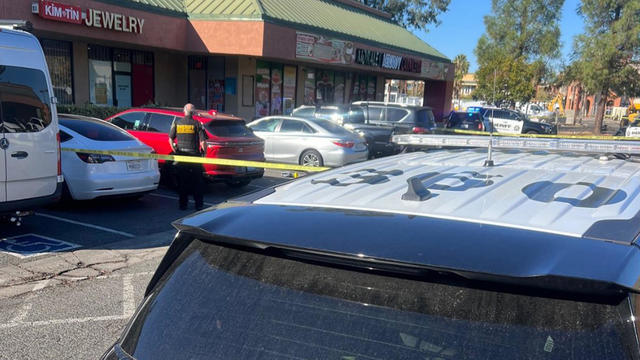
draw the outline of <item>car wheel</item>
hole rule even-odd
[[[225,182],[227,186],[228,186],[232,188],[240,188],[248,185],[251,181],[250,179],[244,179],[240,180],[230,180]]]
[[[323,166],[323,160],[321,155],[318,151],[314,150],[305,150],[300,157],[300,165],[307,166],[312,166],[316,167]]]

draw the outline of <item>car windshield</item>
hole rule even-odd
[[[60,124],[91,140],[100,141],[128,141],[136,139],[131,135],[117,127],[108,123],[96,120],[84,120],[68,118],[59,118]]]
[[[207,130],[216,136],[223,137],[244,137],[253,135],[252,131],[241,121],[237,120],[213,120],[208,122],[205,126]]]
[[[175,358],[204,359],[538,359],[627,359],[635,344],[625,342],[634,335],[633,324],[625,320],[628,315],[623,304],[618,306],[520,295],[352,271],[219,246],[195,240],[164,275],[165,279],[142,306],[122,344],[124,351],[139,359]]]
[[[330,121],[321,119],[314,119],[313,122],[330,133],[338,135],[352,135],[354,134],[341,126],[334,123]]]

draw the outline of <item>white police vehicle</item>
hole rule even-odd
[[[628,126],[625,131],[625,136],[628,137],[640,137],[640,126],[637,125],[639,124],[635,124],[635,126]]]
[[[640,249],[637,242],[640,231],[640,164],[606,153],[640,153],[640,141],[620,142],[434,135],[398,135],[393,140],[402,145],[478,147],[482,149],[451,149],[409,153],[342,167],[250,194],[175,222],[178,233],[147,288],[144,299],[124,334],[102,359],[598,359],[638,359],[640,355],[637,328],[640,309]],[[487,161],[489,142],[492,147],[491,161]]]
[[[525,115],[519,112],[507,109],[491,107],[468,107],[467,112],[477,112],[481,113],[484,119],[485,129],[494,131],[499,133],[516,134],[557,134],[557,126],[541,122],[532,121]]]

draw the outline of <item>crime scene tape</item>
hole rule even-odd
[[[166,155],[147,153],[121,151],[103,150],[77,149],[75,148],[61,148],[62,151],[66,151],[80,153],[85,153],[122,156],[135,158],[139,158],[174,161],[192,163],[246,167],[299,171],[306,172],[322,172],[330,169],[330,167],[317,167],[277,163],[273,163],[254,161],[226,159],[220,158],[209,158],[193,156],[175,155]]]
[[[517,134],[493,132],[493,136],[517,137],[542,138],[550,138],[573,139],[600,140],[612,140],[635,141],[640,140],[640,137],[611,136],[582,135],[568,135],[560,134],[562,135],[546,134]],[[440,128],[435,131],[435,134],[449,133],[456,134],[476,135],[489,136],[491,132],[470,130]]]

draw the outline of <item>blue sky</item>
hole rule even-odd
[[[484,32],[483,17],[491,12],[491,0],[452,0],[448,11],[440,16],[442,23],[436,27],[431,26],[428,32],[415,32],[419,37],[448,57],[452,59],[458,54],[465,54],[470,62],[470,72],[475,72],[477,66],[474,51],[477,41]],[[560,26],[563,58],[568,59],[572,49],[573,37],[583,31],[583,20],[575,13],[580,0],[565,0]]]

